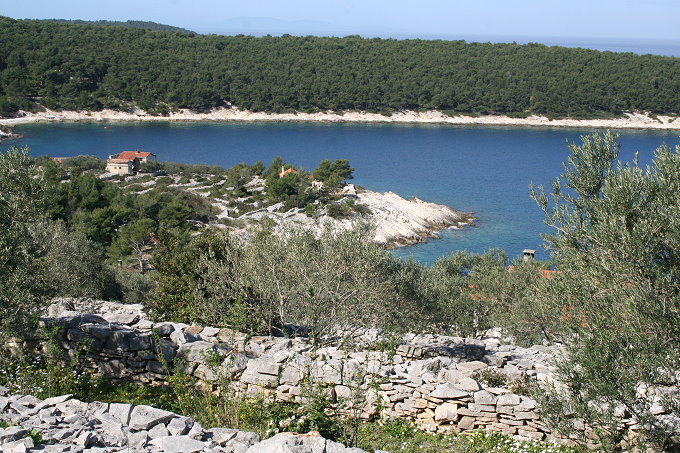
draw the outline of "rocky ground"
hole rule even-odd
[[[108,376],[158,384],[166,381],[165,369],[154,351],[157,347],[168,362],[180,356],[186,373],[207,383],[215,382],[221,376],[228,376],[233,390],[242,395],[267,395],[280,402],[305,402],[305,382],[315,382],[329,390],[334,400],[360,410],[360,416],[367,419],[379,415],[412,420],[423,429],[435,432],[457,432],[479,428],[499,431],[522,440],[543,439],[551,432],[539,419],[535,401],[510,389],[509,384],[528,378],[543,381],[554,381],[553,370],[549,362],[559,348],[539,346],[527,348],[503,344],[496,338],[475,339],[433,335],[405,335],[392,350],[380,350],[377,346],[383,339],[377,331],[358,332],[343,338],[344,345],[331,341],[317,348],[305,337],[248,337],[232,330],[165,322],[152,323],[140,305],[125,305],[109,302],[63,300],[52,306],[46,324],[59,326],[59,338],[65,348],[77,348],[82,341],[91,345],[91,353],[87,358],[94,370]],[[209,365],[208,357],[220,356],[221,365],[216,368]],[[357,390],[362,393],[361,402],[350,401]]]
[[[95,372],[114,379],[129,379],[148,384],[163,384],[167,379],[167,368],[161,361],[171,363],[178,357],[185,373],[208,387],[226,378],[227,388],[241,396],[262,396],[272,401],[306,403],[310,381],[324,389],[331,398],[328,409],[340,414],[347,409],[362,418],[382,417],[409,420],[423,430],[441,433],[458,433],[476,429],[503,433],[519,441],[548,440],[573,446],[573,440],[552,431],[542,419],[537,402],[527,395],[525,385],[544,381],[558,386],[552,362],[562,351],[559,345],[523,347],[506,344],[494,337],[475,339],[436,335],[409,334],[393,339],[393,346],[380,348],[386,339],[373,330],[352,333],[339,343],[340,336],[315,345],[306,337],[247,336],[231,329],[151,321],[142,306],[78,299],[57,299],[41,322],[53,328],[61,345],[68,351],[81,351],[86,344],[89,352],[77,356]],[[65,396],[42,401],[30,396],[6,395],[0,397],[0,417],[5,427],[0,433],[3,451],[18,452],[31,448],[31,429],[37,430],[45,441],[42,451],[99,451],[188,452],[360,452],[313,435],[282,434],[262,442],[254,434],[227,429],[203,429],[192,419],[146,406],[81,402]],[[672,389],[658,388],[647,392],[656,414],[664,414],[663,395]],[[623,428],[633,431],[642,429],[638,419],[619,407]],[[680,420],[669,413],[663,418],[670,428],[680,430]],[[575,424],[575,428],[588,434],[589,427]]]
[[[303,435],[291,433],[283,433],[262,441],[256,433],[222,428],[203,429],[194,419],[144,405],[135,406],[120,403],[82,402],[67,395],[41,400],[29,395],[8,395],[5,389],[0,388],[0,419],[5,428],[0,428],[0,449],[5,453],[43,452],[50,453],[107,453],[112,452],[169,453],[282,453],[286,452],[307,453],[361,453],[365,451],[355,448],[347,448],[343,445],[326,439],[314,432]]]
[[[362,222],[369,222],[375,227],[374,236],[375,242],[389,248],[420,243],[432,238],[438,238],[438,232],[447,228],[458,229],[473,222],[473,217],[469,214],[456,211],[444,205],[426,202],[416,198],[408,200],[392,192],[380,193],[362,189],[352,198],[369,209],[371,213],[364,215],[354,215],[349,218],[336,219],[324,214],[317,217],[309,217],[302,210],[296,209],[286,212],[276,212],[277,205],[270,209],[264,209],[241,216],[244,220],[248,219],[261,220],[264,216],[275,220],[281,232],[290,226],[311,229],[320,234],[324,229],[339,230],[349,229]]]
[[[392,340],[393,347],[381,348],[386,339],[377,331],[369,330],[336,337],[316,346],[304,337],[247,336],[233,330],[165,322],[155,323],[148,319],[141,305],[126,305],[110,302],[65,299],[53,304],[44,323],[58,327],[59,338],[65,348],[77,348],[84,342],[91,345],[91,353],[85,358],[95,371],[107,376],[158,384],[167,379],[159,354],[168,362],[180,357],[185,372],[208,385],[227,375],[233,391],[241,395],[263,395],[277,401],[305,403],[305,383],[312,382],[326,388],[340,413],[348,407],[365,419],[377,416],[410,420],[423,430],[442,433],[456,433],[477,429],[500,432],[519,440],[550,440],[573,445],[572,440],[552,431],[541,418],[537,402],[527,395],[531,384],[544,382],[561,386],[555,375],[554,360],[564,350],[558,345],[536,345],[526,348],[504,343],[502,339],[491,337],[476,339],[437,335],[408,334]],[[680,421],[663,406],[664,395],[673,389],[648,389],[650,402],[672,430],[680,431]],[[635,431],[641,428],[640,422],[622,407],[618,409],[624,428]],[[220,364],[216,367],[210,365],[208,357],[219,358]],[[362,398],[353,401],[358,391]]]
[[[282,212],[283,203],[270,204],[259,196],[256,200],[253,196],[235,199],[229,195],[234,187],[224,187],[224,181],[215,182],[208,176],[203,177],[203,182],[193,178],[187,182],[180,183],[180,176],[172,176],[175,182],[169,186],[182,189],[207,198],[217,212],[218,226],[229,229],[238,236],[247,238],[252,234],[265,217],[275,222],[277,230],[282,233],[291,228],[300,228],[312,230],[319,234],[326,229],[343,230],[354,227],[360,223],[370,223],[375,227],[374,234],[375,242],[390,248],[423,242],[433,238],[438,238],[438,232],[447,228],[462,228],[473,223],[474,219],[471,214],[457,211],[447,206],[423,201],[417,198],[406,199],[392,192],[380,193],[364,189],[357,189],[351,184],[346,185],[334,203],[341,204],[349,200],[366,208],[369,213],[365,214],[352,213],[349,217],[335,218],[328,215],[320,208],[314,216],[307,215],[303,209],[295,208]],[[256,176],[244,186],[250,194],[264,194],[264,180]],[[128,177],[138,195],[151,189],[156,183],[154,179],[135,184],[135,177]],[[218,197],[212,189],[216,187],[222,188]],[[240,208],[233,207],[238,201]],[[244,208],[247,212],[241,213]]]

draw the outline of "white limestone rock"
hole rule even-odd
[[[160,449],[163,453],[194,453],[203,451],[207,446],[204,442],[193,439],[187,436],[165,436],[150,440],[149,443]]]
[[[131,429],[139,431],[148,430],[160,423],[164,424],[176,415],[171,412],[145,405],[140,405],[133,408],[131,412],[129,425]]]
[[[470,397],[469,396],[468,392],[462,390],[450,383],[446,383],[438,386],[436,388],[430,395],[432,397],[444,400],[447,399],[458,399]]]

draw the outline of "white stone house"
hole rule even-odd
[[[132,174],[139,171],[142,162],[152,161],[156,161],[156,155],[149,152],[141,152],[138,150],[133,151],[124,151],[116,155],[110,155],[107,161],[106,171],[113,174],[122,175]]]

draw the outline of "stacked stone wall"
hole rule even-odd
[[[332,399],[344,402],[342,406],[365,418],[377,416],[396,417],[413,420],[420,428],[435,432],[458,432],[476,429],[487,429],[524,439],[560,439],[541,421],[535,400],[512,392],[507,384],[525,379],[553,380],[551,369],[547,364],[555,350],[541,346],[526,348],[502,344],[496,339],[480,340],[442,336],[405,336],[402,344],[390,351],[376,350],[377,334],[370,332],[356,338],[352,347],[325,346],[317,348],[305,337],[248,337],[232,330],[165,322],[155,323],[147,318],[141,305],[101,304],[75,311],[64,310],[63,304],[52,306],[50,316],[42,322],[52,327],[62,348],[97,372],[110,378],[131,379],[147,384],[164,384],[172,367],[179,365],[184,372],[209,385],[221,378],[228,380],[233,390],[245,394],[264,394],[281,401],[302,402],[308,393],[306,383],[312,382]],[[488,376],[502,381],[507,385],[488,385]]]

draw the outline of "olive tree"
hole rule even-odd
[[[27,149],[10,148],[6,153],[0,153],[0,332],[18,334],[26,333],[51,296],[103,296],[108,289],[114,276],[105,264],[101,250],[83,235],[69,231],[63,224],[50,220],[48,214],[52,201],[51,194],[56,192],[47,181],[42,167],[35,164]]]
[[[117,290],[115,282],[116,278],[113,267],[107,263],[101,246],[87,239],[83,233],[75,231],[69,231],[62,222],[42,222],[32,225],[31,230],[32,236],[42,246],[39,254],[44,276],[44,283],[49,295],[63,297],[86,297],[101,298],[115,296]]]
[[[46,295],[41,280],[40,263],[33,258],[40,252],[41,244],[33,239],[31,228],[32,224],[43,219],[46,208],[44,179],[40,169],[35,166],[26,149],[11,148],[5,153],[0,153],[0,319],[4,330],[13,330],[24,325],[35,314],[37,309],[44,303]]]
[[[657,149],[652,164],[643,169],[638,163],[618,163],[619,148],[614,134],[582,136],[582,144],[569,144],[571,152],[563,175],[552,183],[552,190],[532,189],[532,196],[545,212],[547,223],[555,232],[545,237],[558,271],[544,286],[544,302],[562,322],[560,336],[568,352],[559,363],[558,374],[565,387],[558,392],[550,393],[543,410],[551,414],[555,425],[567,430],[573,417],[582,418],[600,438],[605,449],[622,440],[621,422],[628,417],[636,418],[644,440],[669,444],[671,418],[659,415],[663,411],[678,415],[680,364],[680,188],[680,149],[671,150],[666,145]]]
[[[418,318],[412,309],[405,309],[405,302],[397,296],[393,276],[399,265],[399,261],[376,244],[372,244],[370,230],[365,227],[341,232],[325,231],[318,238],[310,231],[292,230],[280,235],[260,233],[249,243],[241,246],[238,262],[204,259],[205,290],[200,292],[206,303],[221,301],[223,306],[238,301],[251,319],[269,328],[287,324],[302,326],[318,337],[335,331],[371,327],[385,327],[400,316],[403,320]]]

